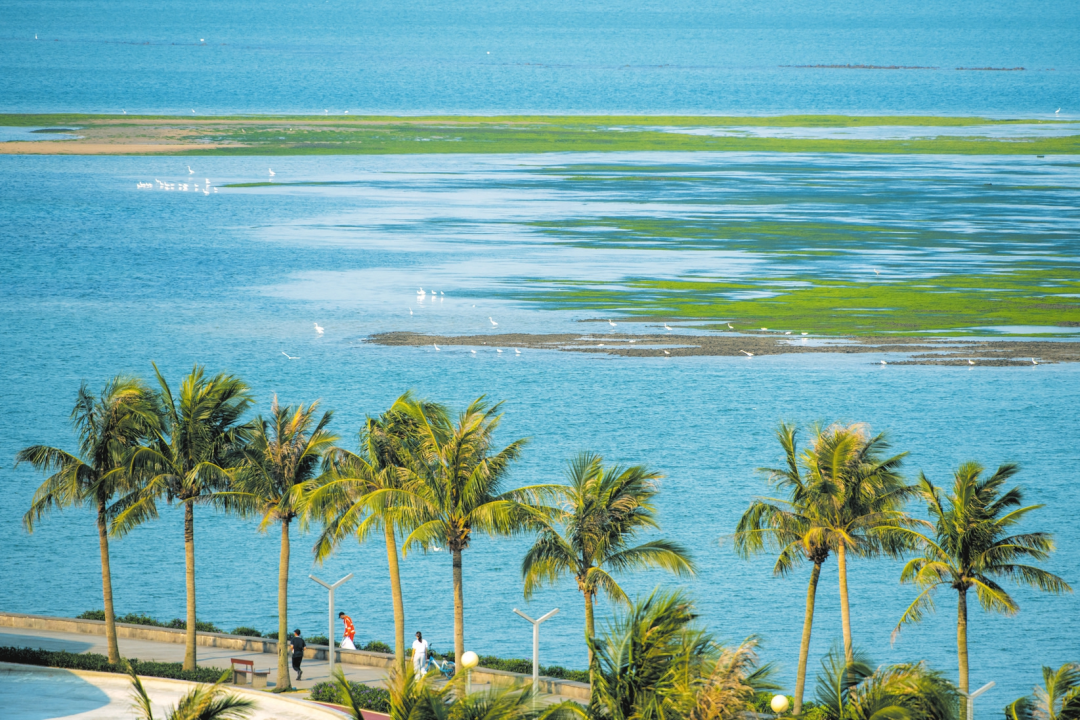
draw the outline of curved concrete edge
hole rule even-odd
[[[18,613],[0,612],[0,627],[22,628],[97,635],[105,635],[105,621],[64,618]],[[273,654],[277,653],[277,640],[237,636],[221,633],[198,632],[196,639],[199,646]],[[118,637],[176,644],[187,642],[185,630],[120,623],[116,623]],[[590,686],[586,683],[541,676],[539,680],[539,691],[587,702],[590,698]],[[335,649],[336,662],[348,665],[388,668],[394,665],[394,655],[369,651]],[[531,684],[531,675],[488,668],[479,667],[472,670],[472,677],[477,682],[503,686]],[[305,652],[305,659],[327,660],[329,651],[328,646],[308,645]]]
[[[250,697],[258,701],[265,711],[268,705],[272,706],[279,703],[291,706],[302,711],[315,720],[342,720],[342,714],[324,705],[304,700],[232,685],[225,685],[229,692]],[[15,672],[34,672],[42,674],[70,674],[89,679],[96,678],[104,678],[113,679],[126,677],[125,673],[116,673],[80,670],[33,665],[0,662],[0,673]],[[156,687],[167,686],[182,687],[186,690],[201,683],[173,679],[139,675],[144,687],[149,691]]]

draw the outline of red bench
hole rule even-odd
[[[251,684],[253,688],[262,689],[266,687],[269,670],[255,670],[253,661],[243,659],[231,658],[231,669],[233,673],[233,684],[240,685],[244,685]]]

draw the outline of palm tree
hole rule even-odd
[[[628,604],[627,596],[610,573],[642,568],[659,567],[679,575],[693,575],[694,567],[688,551],[678,543],[660,539],[629,547],[630,542],[641,529],[659,529],[651,499],[660,491],[656,483],[662,476],[642,466],[604,468],[602,456],[590,453],[583,453],[568,463],[567,474],[569,485],[560,488],[562,510],[557,517],[565,529],[561,534],[554,523],[547,523],[521,563],[525,597],[529,598],[538,588],[555,582],[565,575],[573,576],[585,600],[585,641],[594,636],[594,603],[597,593],[602,590],[612,601]]]
[[[203,367],[196,366],[183,381],[177,398],[155,365],[155,373],[159,384],[158,401],[159,422],[150,434],[147,443],[132,453],[128,470],[140,485],[118,502],[120,510],[113,523],[113,532],[121,536],[143,522],[158,517],[157,500],[182,504],[186,574],[186,647],[183,668],[189,671],[196,668],[196,601],[194,555],[194,504],[212,504],[228,510],[238,506],[235,496],[228,492],[231,472],[243,460],[239,451],[244,429],[239,422],[252,403],[247,386],[239,378],[222,373],[207,379]]]
[[[275,395],[269,419],[257,418],[248,442],[242,451],[246,461],[238,475],[235,486],[237,502],[249,512],[263,516],[259,529],[265,531],[271,523],[279,523],[281,530],[278,582],[278,661],[276,693],[290,689],[287,607],[290,550],[289,527],[298,514],[303,485],[316,477],[322,458],[338,438],[326,429],[332,417],[332,412],[326,412],[316,421],[317,401],[305,408],[302,404],[295,409],[279,405]]]
[[[210,686],[197,685],[182,696],[177,705],[166,713],[165,720],[242,720],[250,715],[255,706],[255,700],[225,693],[224,683],[230,674],[227,670],[217,682]],[[136,717],[142,720],[154,720],[151,701],[136,672],[129,663],[127,670],[133,682],[132,705]]]
[[[872,557],[883,553],[896,557],[911,544],[904,534],[896,532],[894,528],[908,528],[920,525],[920,521],[911,518],[900,509],[915,492],[913,487],[905,485],[898,470],[906,453],[886,458],[881,455],[889,446],[884,433],[871,437],[865,425],[855,424],[849,426],[833,425],[826,428],[816,428],[813,443],[802,455],[801,462],[806,471],[804,483],[807,489],[804,504],[817,527],[813,536],[816,544],[833,550],[837,554],[842,627],[845,655],[851,661],[853,651],[847,573],[847,554],[863,557]]]
[[[822,671],[817,680],[816,698],[821,720],[956,720],[960,703],[960,695],[955,688],[940,672],[930,669],[923,663],[886,666],[873,670],[866,656],[858,650],[853,651],[851,661],[835,647],[822,661]]]
[[[1005,708],[1006,720],[1077,720],[1080,716],[1080,663],[1066,663],[1057,670],[1043,666],[1042,671],[1045,686],[1035,688],[1033,696],[1026,696],[1015,701]]]
[[[768,681],[770,666],[757,667],[753,637],[734,649],[718,645],[709,634],[696,627],[697,616],[691,603],[682,592],[666,593],[655,591],[648,597],[632,604],[624,617],[616,621],[604,636],[591,638],[593,687],[590,716],[599,720],[732,720],[752,711],[755,692],[777,687]]]
[[[493,436],[500,423],[499,404],[488,405],[482,396],[467,407],[454,422],[441,407],[412,402],[401,407],[416,425],[416,440],[407,451],[404,489],[385,492],[389,500],[410,508],[410,525],[415,527],[403,543],[403,549],[444,545],[451,554],[453,576],[455,665],[460,669],[464,645],[464,607],[462,573],[462,554],[470,545],[473,534],[479,532],[497,536],[510,536],[526,530],[541,527],[552,511],[541,504],[554,490],[547,484],[504,490],[510,464],[519,456],[526,441],[520,438],[501,449],[494,449]]]
[[[378,418],[368,418],[360,434],[360,453],[354,453],[336,446],[327,454],[329,473],[308,491],[304,500],[305,512],[322,520],[323,529],[315,546],[316,559],[320,562],[330,555],[342,540],[352,535],[362,543],[373,533],[382,531],[387,554],[395,628],[395,660],[400,666],[405,660],[405,622],[397,543],[401,496],[397,493],[403,486],[403,454],[407,453],[406,447],[415,436],[415,423],[405,411],[405,406],[416,401],[407,393],[398,399],[390,409]],[[422,402],[421,412],[428,415],[436,411],[433,404]]]
[[[927,504],[934,531],[934,538],[906,529],[897,529],[913,537],[924,550],[924,555],[910,560],[902,570],[901,581],[913,583],[922,590],[900,619],[893,633],[894,638],[904,624],[921,620],[927,611],[933,609],[933,593],[939,586],[948,585],[958,592],[957,640],[959,661],[959,688],[968,693],[967,592],[973,587],[983,609],[1010,615],[1020,610],[1018,604],[994,579],[1005,578],[1052,593],[1071,592],[1071,588],[1062,578],[1036,567],[1018,562],[1026,559],[1045,560],[1054,548],[1052,535],[1041,532],[1010,535],[1014,526],[1041,505],[1021,507],[1024,495],[1018,486],[1002,493],[1005,482],[1019,471],[1019,465],[1005,463],[989,478],[981,478],[984,468],[975,461],[961,464],[955,473],[952,494],[946,496],[921,473],[917,489]]]
[[[50,512],[74,505],[92,505],[96,510],[101,564],[108,657],[111,664],[120,662],[115,624],[108,538],[108,525],[111,515],[109,503],[125,484],[124,465],[126,455],[139,443],[155,419],[152,400],[141,380],[117,375],[104,386],[99,396],[95,398],[84,382],[80,389],[70,417],[79,438],[79,448],[76,455],[47,445],[35,445],[21,450],[16,457],[16,465],[26,461],[42,472],[54,471],[37,490],[23,521],[28,532],[33,532],[34,523]]]
[[[785,454],[786,467],[775,469],[763,468],[771,486],[786,493],[786,498],[757,498],[740,518],[734,537],[736,552],[745,559],[768,548],[780,551],[773,569],[775,575],[784,576],[805,560],[813,564],[808,586],[793,706],[793,715],[801,714],[817,589],[822,567],[831,552],[827,529],[817,522],[819,514],[809,503],[811,496],[810,480],[804,477],[800,469],[795,426],[782,423],[776,433]]]

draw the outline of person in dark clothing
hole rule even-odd
[[[302,679],[301,663],[304,656],[304,651],[306,644],[299,629],[294,629],[294,635],[287,640],[292,649],[292,665],[297,674],[297,681]]]

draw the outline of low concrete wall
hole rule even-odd
[[[100,621],[0,612],[0,627],[22,628],[97,635],[105,635],[105,621]],[[277,654],[277,640],[237,636],[221,633],[196,632],[196,641],[199,646],[272,654]],[[122,623],[116,623],[117,637],[177,644],[186,643],[185,630]],[[393,665],[394,655],[369,651],[336,649],[336,662],[349,665],[388,668]],[[540,677],[540,691],[584,701],[589,699],[589,684],[547,677]],[[531,676],[481,667],[472,671],[473,681],[502,686],[531,683]],[[307,645],[305,659],[327,660],[329,647],[320,645]]]

